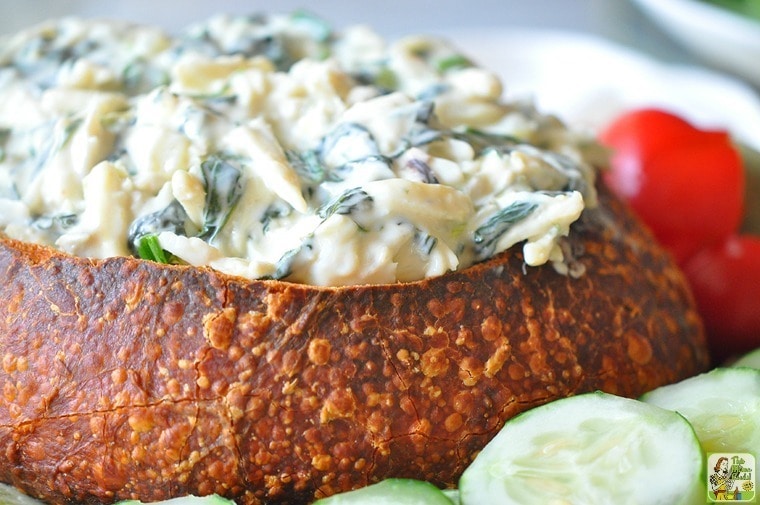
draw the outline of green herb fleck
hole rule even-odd
[[[12,131],[8,128],[0,128],[0,163],[5,162],[6,152],[6,145]]]
[[[212,92],[193,94],[188,94],[187,97],[196,101],[205,102],[227,103],[232,104],[238,99],[238,96],[232,92],[232,88],[229,83],[225,83],[220,89]]]
[[[166,208],[139,217],[132,222],[128,230],[128,247],[137,255],[140,245],[141,239],[145,236],[152,235],[156,235],[161,232],[166,231],[174,233],[178,235],[187,235],[186,228],[186,224],[188,217],[183,207],[178,201],[174,200]]]
[[[60,148],[65,147],[71,139],[76,131],[81,125],[83,122],[83,118],[72,119],[69,123],[67,123],[64,129],[64,133],[63,137],[61,141]]]
[[[394,71],[387,67],[382,67],[374,77],[374,85],[383,90],[393,90],[397,89],[399,84],[398,79]]]
[[[471,67],[473,66],[472,62],[468,58],[460,54],[456,54],[451,56],[441,59],[436,62],[436,67],[439,73],[446,73],[447,71]]]
[[[711,3],[723,8],[731,10],[754,21],[760,21],[760,4],[755,0],[702,0],[707,3]]]
[[[161,246],[157,235],[153,234],[149,235],[145,235],[140,239],[138,249],[138,255],[141,259],[153,261],[158,263],[167,264],[170,262],[166,252]]]

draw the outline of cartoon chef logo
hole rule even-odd
[[[742,453],[725,454],[721,453],[715,453],[708,456],[708,501],[713,502],[731,501],[756,503],[756,472],[754,455]]]

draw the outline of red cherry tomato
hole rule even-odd
[[[701,247],[719,242],[736,231],[742,219],[745,179],[740,155],[725,132],[698,129],[676,115],[658,109],[638,109],[622,115],[601,132],[599,138],[602,143],[613,149],[609,170],[602,176],[610,188],[627,201],[663,244],[670,249],[680,264]]]
[[[683,268],[691,286],[708,334],[713,359],[718,363],[730,356],[746,352],[760,346],[760,237],[750,236],[732,236],[720,245],[701,250],[686,262]]]
[[[668,147],[683,142],[693,140],[694,130],[692,125],[677,115],[658,109],[645,108],[632,110],[616,118],[600,133],[600,141],[614,148],[617,153],[615,158],[623,162],[636,154],[636,160],[648,158],[652,155],[662,151]]]

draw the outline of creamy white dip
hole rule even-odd
[[[412,36],[390,44],[364,26],[350,27],[339,33],[307,13],[278,16],[217,17],[172,36],[154,28],[91,20],[65,19],[48,23],[0,41],[0,230],[8,236],[55,247],[75,255],[98,258],[123,255],[209,267],[248,278],[275,278],[317,285],[339,285],[417,280],[459,269],[521,243],[526,264],[563,263],[560,241],[585,207],[595,206],[594,170],[587,154],[588,140],[569,129],[555,117],[538,113],[529,103],[507,101],[497,75],[478,67],[444,40]]]

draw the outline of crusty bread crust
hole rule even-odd
[[[704,370],[709,365],[701,324],[680,272],[621,204],[602,191],[600,208],[586,211],[568,241],[586,271],[580,278],[558,274],[551,266],[525,267],[518,247],[463,271],[409,284],[320,288],[275,281],[253,281],[225,276],[209,269],[162,265],[129,258],[88,260],[7,239],[0,240],[0,355],[3,367],[0,371],[0,478],[52,503],[101,503],[126,498],[157,500],[179,495],[218,493],[245,503],[300,503],[393,476],[418,478],[451,487],[468,463],[509,417],[550,400],[596,389],[631,397]]]

